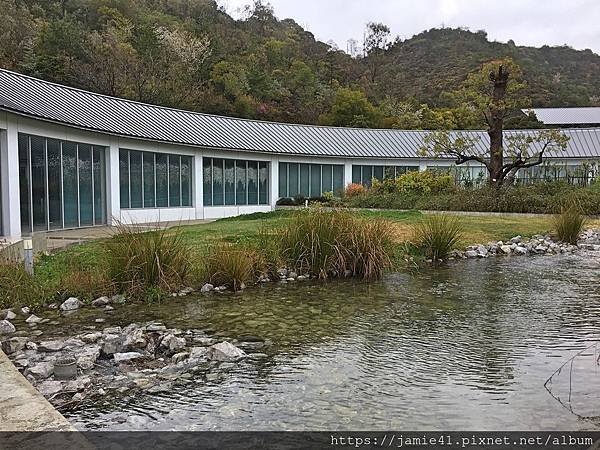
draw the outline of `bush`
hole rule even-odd
[[[351,198],[352,198],[363,195],[366,191],[366,189],[362,184],[356,183],[350,183],[346,188],[344,193],[344,197]]]
[[[382,182],[374,183],[373,190],[377,193],[423,194],[434,194],[452,192],[456,190],[454,178],[450,175],[439,174],[429,170],[427,171],[410,171],[394,179],[386,179]]]
[[[121,292],[127,292],[130,296],[139,298],[144,296],[148,290],[159,290],[164,293],[172,292],[182,287],[187,277],[189,268],[188,260],[189,248],[180,232],[175,230],[158,229],[144,232],[140,231],[134,227],[120,224],[116,234],[106,244],[106,252],[110,278]]]
[[[41,282],[33,276],[26,272],[23,263],[0,263],[0,308],[16,307],[21,306],[39,307],[52,297],[54,293],[49,284],[45,284]]]
[[[556,215],[554,218],[554,225],[558,238],[562,241],[571,244],[576,244],[580,233],[582,232],[585,224],[585,219],[579,206],[574,202],[563,208],[560,214]]]
[[[425,216],[423,220],[414,226],[413,231],[415,244],[424,251],[426,256],[434,261],[445,260],[451,250],[457,245],[463,234],[462,225],[458,217],[436,214]]]
[[[264,261],[262,257],[255,251],[249,248],[239,247],[229,244],[221,244],[214,247],[210,248],[208,254],[205,259],[204,272],[204,276],[205,280],[215,285],[219,286],[223,285],[231,288],[236,291],[240,289],[244,285],[256,280],[257,276],[264,271],[263,267]]]

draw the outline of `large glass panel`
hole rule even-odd
[[[62,148],[63,152],[63,191],[64,203],[63,207],[64,213],[64,223],[65,227],[78,227],[78,209],[79,205],[78,198],[77,167],[77,145],[72,142],[63,142]]]
[[[310,183],[310,197],[320,197],[321,193],[321,164],[311,164],[310,167],[311,172]]]
[[[333,167],[332,165],[322,165],[322,191],[323,193],[328,192],[333,192],[333,175],[332,171]]]
[[[225,185],[225,205],[235,205],[235,160],[226,159],[225,162],[224,183]]]
[[[212,206],[212,166],[210,158],[203,157],[203,206]]]
[[[126,150],[120,150],[119,155],[119,168],[120,190],[120,208],[130,208],[129,187],[129,152]]]
[[[308,164],[300,164],[300,194],[306,197],[308,197],[310,193],[310,170]]]
[[[144,152],[143,155],[143,204],[144,208],[151,208],[155,207],[155,176],[154,153]]]
[[[182,202],[182,206],[192,206],[191,183],[192,165],[192,161],[191,157],[183,156],[181,158],[181,166]]]
[[[138,151],[129,151],[130,177],[130,208],[143,208],[143,194],[142,171],[142,152]]]
[[[359,165],[353,165],[352,168],[352,183],[356,183],[360,184],[362,182],[361,173],[361,166]]]
[[[269,192],[269,166],[267,162],[259,162],[259,204],[268,204]]]
[[[18,134],[18,141],[19,163],[19,175],[21,222],[21,229],[23,233],[31,233],[30,213],[31,213],[30,205],[29,168],[29,135]]]
[[[224,205],[224,191],[223,178],[224,160],[215,158],[213,161],[213,205],[216,206]]]
[[[180,194],[181,196],[180,175],[180,157],[176,155],[169,155],[169,207],[177,207],[181,205],[181,201]]]
[[[367,165],[363,165],[362,168],[362,184],[366,186],[371,186],[372,182],[373,174],[373,166]]]
[[[246,172],[246,161],[236,160],[236,205],[243,205],[247,204],[247,195]]]
[[[156,165],[156,207],[168,207],[168,198],[169,200],[168,191],[168,158],[166,154],[156,153],[155,157]]]
[[[248,161],[248,169],[247,173],[248,181],[248,205],[254,205],[258,204],[258,161]]]
[[[340,195],[344,190],[345,186],[344,185],[344,166],[340,165],[333,165],[333,190],[336,195]]]
[[[47,161],[48,165],[47,172],[48,178],[49,228],[51,229],[62,228],[62,199],[61,176],[61,146],[60,141],[52,139],[47,139]]]
[[[289,184],[288,197],[292,198],[298,195],[299,189],[299,164],[295,163],[294,164],[290,163],[289,166],[289,174],[288,178],[289,180]]]
[[[385,169],[384,173],[384,177],[387,178],[394,179],[396,175],[396,170],[394,166],[386,166]]]
[[[104,148],[98,147],[93,147],[93,167],[94,189],[94,223],[97,225],[106,223],[106,208],[105,197],[106,199],[105,186],[106,173],[105,170],[105,153]]]
[[[374,166],[373,171],[373,177],[379,180],[380,181],[382,181],[384,177],[384,173],[383,170],[384,170],[383,166]]]
[[[86,226],[93,225],[93,202],[92,179],[91,146],[86,144],[78,144],[79,168],[79,193],[80,215],[80,226]]]
[[[45,139],[37,136],[31,136],[30,141],[32,193],[33,217],[33,227],[34,231],[47,229],[46,202],[46,175],[45,152]]]
[[[287,178],[288,164],[286,163],[279,163],[279,197],[284,198],[288,197],[288,176]]]

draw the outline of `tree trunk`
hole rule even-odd
[[[505,112],[505,108],[503,102],[506,94],[506,90],[509,76],[509,72],[500,64],[497,74],[494,72],[490,73],[490,79],[493,83],[492,101],[490,107],[490,113],[488,133],[490,140],[490,152],[489,181],[492,186],[501,187],[503,180],[503,123]]]

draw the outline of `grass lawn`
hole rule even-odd
[[[269,213],[257,213],[239,217],[222,219],[208,224],[183,226],[177,227],[191,246],[200,249],[211,243],[224,242],[238,243],[251,242],[256,239],[260,229],[284,225],[293,212],[289,210],[279,210]],[[464,228],[463,246],[478,243],[485,243],[490,241],[505,240],[517,235],[528,236],[550,232],[552,228],[552,219],[547,216],[522,216],[469,215],[460,217]],[[65,249],[50,256],[42,256],[36,264],[36,276],[46,280],[56,279],[73,268],[93,268],[100,259],[102,248],[102,241],[95,241]],[[399,242],[410,239],[412,232],[412,226],[423,218],[423,214],[417,211],[402,212],[398,211],[377,211],[364,210],[355,212],[366,217],[380,217],[392,221],[397,229],[397,238]],[[600,221],[596,220],[587,225],[600,227]]]

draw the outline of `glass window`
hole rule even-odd
[[[192,205],[192,196],[191,192],[192,182],[192,157],[182,156],[181,159],[181,178],[182,200],[182,206],[186,206],[188,207]]]
[[[29,170],[29,136],[20,134],[18,137],[19,165],[19,175],[20,197],[21,230],[25,233],[31,233],[30,189],[29,184],[30,177]]]
[[[339,195],[343,192],[345,187],[344,184],[344,167],[341,165],[334,165],[333,170],[333,192]]]
[[[365,165],[363,166],[362,167],[362,184],[366,186],[371,186],[372,182],[373,174],[373,166]]]
[[[50,229],[62,228],[62,198],[61,175],[61,146],[60,141],[52,139],[47,139],[47,156],[48,192],[49,211],[48,216]]]
[[[168,207],[169,194],[168,171],[168,155],[161,153],[156,153],[155,156],[156,178],[156,207]]]
[[[382,166],[374,166],[373,169],[373,177],[379,180],[380,181],[382,181],[384,177],[384,167]]]
[[[70,142],[63,142],[62,148],[63,170],[64,222],[64,227],[78,227],[78,205],[77,166],[77,144]]]
[[[279,163],[279,197],[284,198],[288,197],[288,178],[287,174],[288,170],[288,163]]]
[[[206,206],[212,206],[212,159],[203,157],[203,204]]]
[[[360,184],[362,181],[361,170],[361,166],[359,165],[353,165],[352,168],[352,183],[355,183]]]
[[[385,169],[384,173],[384,177],[387,179],[394,179],[396,176],[396,168],[393,166],[386,166]]]
[[[268,162],[259,162],[259,204],[268,204],[269,192],[269,177]]]
[[[213,182],[213,205],[216,206],[224,205],[224,186],[223,181],[224,159],[212,159],[213,166],[212,170]]]
[[[143,190],[144,196],[143,200],[144,208],[151,208],[155,207],[155,167],[154,160],[155,156],[154,153],[144,152],[143,155]]]
[[[142,163],[142,152],[138,151],[129,151],[129,162],[130,184],[130,208],[142,208],[143,206]]]
[[[33,135],[30,140],[31,170],[31,197],[33,208],[33,231],[46,229],[46,181],[45,158],[45,139]]]
[[[181,205],[180,166],[180,157],[177,155],[168,155],[169,165],[169,207],[177,207]]]
[[[246,172],[246,161],[236,160],[236,205],[243,205],[247,204],[247,195]]]
[[[248,161],[247,171],[248,205],[254,205],[258,204],[258,161]]]
[[[93,202],[92,179],[92,175],[91,146],[86,144],[79,144],[78,149],[79,196],[80,214],[80,226],[85,226],[93,225]]]
[[[93,167],[94,189],[94,224],[102,224],[106,223],[105,197],[106,199],[105,186],[106,173],[105,168],[105,152],[103,147],[93,147]]]
[[[235,205],[235,199],[236,201],[235,192],[235,160],[226,159],[225,162],[224,183],[225,185],[225,205]]]
[[[120,208],[130,208],[129,191],[129,152],[126,150],[120,150],[119,157],[119,168],[120,190]]]
[[[300,164],[300,194],[305,197],[309,197],[310,193],[310,169],[308,164]]]
[[[333,172],[332,174],[333,166],[331,165],[322,165],[322,193],[329,192],[333,192]]]
[[[321,197],[321,165],[317,164],[310,164],[310,197]]]
[[[299,164],[295,163],[295,164],[289,163],[289,182],[288,197],[292,198],[298,195],[299,191],[299,178],[300,180],[299,171]]]

